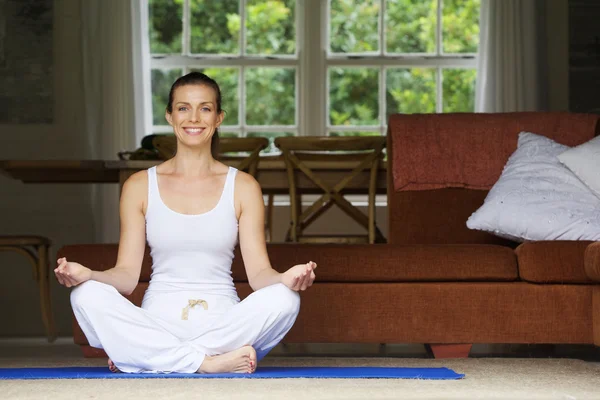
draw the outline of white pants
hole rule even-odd
[[[227,296],[205,295],[187,292],[147,292],[142,307],[137,307],[124,297],[112,286],[95,281],[88,281],[72,289],[71,303],[75,316],[91,347],[102,348],[122,372],[137,373],[166,373],[170,372],[193,373],[197,371],[207,355],[211,356],[233,351],[245,345],[252,345],[255,349],[259,360],[281,341],[295,322],[300,306],[300,296],[282,284],[276,284],[256,291],[240,302]],[[187,319],[182,319],[182,312],[190,299],[206,301],[207,310],[201,304],[188,309]]]

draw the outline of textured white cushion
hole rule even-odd
[[[587,142],[578,146],[569,149],[558,156],[559,160],[576,175],[600,198],[600,135]]]
[[[570,148],[540,135],[521,131],[518,141],[518,148],[510,157],[499,179],[489,192],[482,206],[468,218],[467,225],[470,229],[483,230],[515,241],[532,240],[600,240],[600,198],[596,197],[587,186],[559,161],[557,156]]]

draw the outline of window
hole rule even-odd
[[[248,136],[258,135],[271,137],[298,134],[298,50],[296,29],[297,9],[296,0],[219,0],[149,0],[149,31],[150,37],[153,132],[172,132],[171,127],[165,124],[164,112],[170,87],[177,77],[192,71],[204,72],[220,84],[226,117],[220,131],[223,136],[233,135]]]
[[[170,85],[179,75],[198,70],[214,78],[221,86],[226,117],[221,129],[222,135],[259,136],[302,135],[344,135],[385,134],[388,114],[396,113],[473,111],[476,57],[478,37],[479,0],[148,0],[153,132],[172,132],[163,117]]]
[[[327,130],[328,135],[384,134],[389,114],[397,113],[473,112],[474,101],[478,36],[479,0],[328,0],[327,27]]]

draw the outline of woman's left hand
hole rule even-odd
[[[292,290],[297,291],[301,290],[303,291],[312,285],[315,279],[315,275],[314,270],[317,266],[317,264],[311,261],[307,262],[309,263],[296,265],[292,267],[288,270],[282,274],[282,283]]]

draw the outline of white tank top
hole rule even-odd
[[[151,278],[148,291],[188,291],[216,295],[225,295],[239,301],[231,274],[231,267],[234,254],[234,249],[238,239],[238,225],[234,203],[234,185],[237,169],[229,167],[223,191],[216,207],[204,213],[191,215],[178,213],[167,207],[162,200],[159,190],[155,166],[148,170],[148,201],[146,215],[146,234],[153,261]]]

